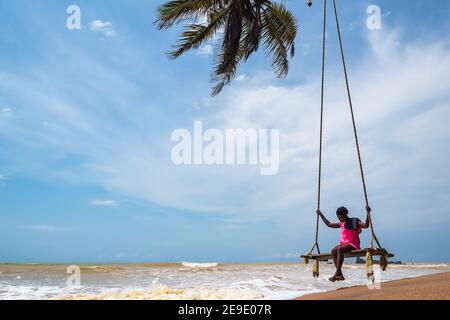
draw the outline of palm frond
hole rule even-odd
[[[207,14],[208,10],[221,7],[224,1],[218,0],[172,0],[158,7],[158,19],[154,23],[158,29],[167,29],[171,27],[175,24],[182,22],[186,20],[194,20],[199,18]]]
[[[235,76],[237,68],[243,56],[242,54],[241,39],[243,32],[243,25],[246,18],[250,20],[253,14],[250,0],[245,0],[237,1],[235,0],[230,3],[228,17],[223,36],[222,49],[217,58],[214,74],[212,78],[212,82],[218,82],[213,89],[212,95],[214,96],[221,92],[221,91],[226,84],[230,83]]]
[[[225,27],[222,46],[223,54],[222,58],[216,67],[217,74],[226,73],[232,66],[239,50],[240,46],[240,41],[242,33],[242,25],[244,17],[245,11],[245,3],[249,0],[243,0],[241,1],[232,1],[230,5],[227,22]]]
[[[230,57],[225,57],[226,53],[222,51],[217,55],[217,59],[216,66],[214,73],[211,77],[211,82],[215,84],[212,91],[211,95],[214,96],[218,95],[223,89],[225,85],[229,84],[236,76],[237,69],[244,57],[244,54],[242,50],[239,50],[237,54],[233,56],[233,60],[230,60]],[[228,64],[226,70],[221,70],[221,72],[218,71],[218,69],[222,64],[226,59]]]
[[[261,13],[263,4],[267,2],[266,0],[256,0],[254,4],[253,12],[250,17],[245,17],[244,21],[242,41],[241,42],[241,46],[244,51],[244,60],[247,60],[252,54],[258,50],[260,42],[262,25],[261,17]]]
[[[288,73],[289,69],[288,53],[289,51],[292,58],[295,53],[295,40],[297,32],[297,26],[295,18],[291,12],[282,4],[273,4],[264,9],[262,14],[263,26],[262,34],[268,54],[272,56],[272,65],[277,76],[281,78],[285,77]]]
[[[226,21],[226,17],[229,10],[226,8],[219,11],[215,10],[211,10],[208,14],[208,21],[207,25],[197,24],[190,24],[185,27],[185,31],[181,35],[178,40],[178,44],[175,46],[175,50],[169,52],[169,57],[173,58],[173,59],[177,58],[189,50],[194,49],[198,49],[201,45],[201,44],[210,39],[225,25]]]

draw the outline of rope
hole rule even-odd
[[[324,95],[325,73],[325,68],[326,46],[326,35],[327,23],[326,25],[327,17],[327,0],[324,0],[324,9],[323,28],[323,32],[322,36],[323,40],[322,47],[322,67],[321,90],[321,101],[320,124],[320,142],[318,176],[318,185],[317,206],[317,210],[321,209],[320,208],[321,200],[321,188],[322,166],[323,140],[323,131],[324,109]],[[319,228],[320,218],[317,214],[316,227],[315,238],[315,242],[308,255],[310,255],[316,247],[319,254],[320,254],[319,239]]]
[[[349,104],[352,120],[354,134],[356,145],[359,164],[362,182],[367,212],[369,218],[369,222],[372,234],[371,247],[373,247],[373,242],[375,241],[381,250],[381,245],[377,238],[375,234],[370,210],[368,209],[369,207],[368,193],[367,191],[364,173],[362,160],[358,136],[356,123],[353,106],[351,94],[346,63],[339,21],[336,4],[336,0],[333,0],[334,10],[336,20],[336,24],[340,46],[341,56],[344,72],[346,85]]]

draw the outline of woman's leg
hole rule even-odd
[[[342,266],[344,261],[344,254],[347,252],[353,251],[355,248],[351,245],[344,245],[346,246],[342,246],[338,247],[337,254],[336,272],[335,276],[337,277],[341,277],[343,278],[342,270]]]
[[[337,269],[338,265],[338,251],[340,247],[339,245],[335,247],[334,247],[331,252],[332,254],[334,264]],[[337,273],[335,273],[335,275],[329,279],[330,281],[334,282],[336,281],[336,277]]]
[[[337,246],[333,248],[331,253],[332,253],[333,260],[335,267],[337,267],[337,263],[338,253],[339,246]]]

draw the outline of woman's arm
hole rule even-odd
[[[367,214],[366,219],[367,220],[363,223],[362,221],[359,221],[359,227],[365,229],[369,228],[370,224],[370,217],[371,209],[370,207],[366,207]]]
[[[317,209],[317,214],[321,217],[323,221],[326,225],[327,227],[332,228],[340,228],[340,227],[339,223],[332,223],[327,219],[326,218],[319,209],[318,211]]]

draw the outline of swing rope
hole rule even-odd
[[[336,3],[336,0],[333,0],[333,4],[340,49],[342,62],[345,78],[346,87],[352,121],[361,177],[369,223],[371,231],[371,244],[370,249],[367,253],[367,261],[372,261],[372,255],[376,250],[374,247],[374,241],[378,245],[378,249],[383,250],[374,230],[368,196],[359,142],[356,122],[350,88],[347,68],[339,20]],[[324,0],[323,32],[322,37],[323,42],[322,47],[322,67],[321,90],[320,130],[319,164],[318,173],[318,185],[317,210],[320,210],[321,204],[322,165],[323,145],[324,102],[325,80],[326,45],[327,15],[327,0]],[[305,256],[305,263],[308,263],[311,256],[316,247],[318,254],[320,254],[319,239],[319,228],[320,218],[317,213],[315,238],[315,242],[310,251]],[[319,275],[319,262],[316,260],[313,270],[313,274],[316,279]],[[380,254],[384,264],[387,264],[386,255]]]
[[[344,71],[347,92],[353,128],[360,170],[367,212],[369,219],[369,223],[371,230],[372,239],[371,240],[371,248],[373,248],[373,244],[375,240],[380,250],[382,248],[381,244],[375,234],[371,214],[369,207],[368,193],[367,191],[364,172],[359,142],[356,123],[353,106],[348,76],[347,68],[344,51],[340,25],[339,20],[336,3],[336,0],[333,0],[334,11],[335,15],[337,31],[339,40],[341,55],[342,63]]]
[[[323,39],[322,48],[322,58],[321,99],[320,124],[320,142],[318,174],[318,187],[317,206],[317,210],[319,210],[321,205],[321,188],[322,166],[323,140],[324,101],[325,70],[326,46],[327,14],[327,0],[324,0],[324,7],[323,28],[322,41]],[[317,214],[316,227],[315,238],[315,242],[313,246],[310,251],[306,255],[305,261],[306,265],[309,261],[309,258],[312,254],[316,247],[318,254],[320,254],[319,239],[319,226],[320,218]],[[313,274],[316,279],[319,275],[319,268],[318,261],[316,261],[313,270]]]

